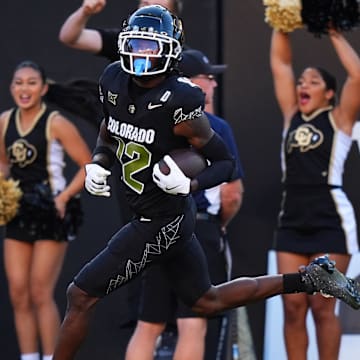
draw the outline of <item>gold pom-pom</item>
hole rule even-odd
[[[301,15],[301,9],[302,7],[301,0],[262,0],[265,7],[265,22],[275,29],[285,32],[291,32],[298,28],[304,27],[303,26]]]
[[[4,225],[14,218],[18,210],[19,206],[19,202],[22,195],[22,192],[19,187],[19,182],[12,179],[5,179],[3,174],[0,172],[0,225]]]

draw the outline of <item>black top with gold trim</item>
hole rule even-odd
[[[282,163],[284,188],[275,239],[274,248],[279,251],[311,254],[324,253],[332,253],[351,254],[359,251],[356,220],[352,205],[342,188],[344,165],[352,143],[351,137],[338,129],[332,115],[332,107],[320,109],[308,117],[298,111],[292,118],[289,129],[284,133],[284,140],[282,146]]]
[[[315,185],[326,184],[338,186],[342,186],[342,177],[345,161],[350,149],[352,141],[350,136],[337,129],[336,125],[331,113],[331,107],[320,109],[309,117],[298,112],[294,116],[288,129],[283,144],[283,154],[282,158],[283,180],[285,184],[300,185]]]
[[[3,137],[10,165],[10,176],[14,179],[19,181],[19,185],[23,193],[17,215],[6,226],[6,237],[28,242],[44,239],[50,239],[59,241],[72,240],[76,237],[78,227],[82,222],[82,211],[79,197],[73,198],[68,202],[64,219],[58,217],[54,202],[54,196],[66,188],[66,181],[63,171],[65,164],[63,147],[57,140],[51,139],[50,132],[51,119],[58,113],[42,104],[40,111],[36,116],[33,125],[27,130],[22,129],[20,118],[19,109],[11,109],[5,124]]]
[[[50,140],[50,122],[52,117],[58,113],[43,105],[35,120],[32,127],[24,131],[21,127],[18,109],[13,109],[10,114],[5,130],[4,138],[7,154],[10,164],[10,173],[12,178],[19,181],[22,188],[35,183],[46,182],[50,184],[53,193],[56,193],[64,189],[66,182],[63,175],[64,161],[64,156],[62,146],[55,140]]]

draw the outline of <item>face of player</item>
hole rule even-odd
[[[139,8],[142,7],[152,5],[160,5],[168,9],[169,11],[174,12],[173,0],[140,0],[139,3]]]
[[[320,73],[316,69],[312,68],[306,68],[298,80],[296,88],[297,97],[299,109],[303,114],[309,115],[315,111],[319,109],[324,107],[329,106],[331,100],[335,95],[333,90],[326,89],[326,84]]]
[[[45,95],[48,88],[47,84],[44,83],[39,72],[34,69],[30,67],[25,67],[19,69],[15,72],[11,83],[10,90],[12,96],[17,106],[21,109],[27,110],[35,107],[39,107],[42,101],[42,97]]]
[[[140,39],[131,39],[128,44],[129,52],[136,54],[143,55],[141,54],[148,55],[154,55],[158,54],[160,50],[158,42],[154,40]]]
[[[213,101],[215,88],[217,87],[217,83],[215,77],[211,75],[200,74],[191,78],[191,81],[202,89],[205,94],[205,105],[212,105]]]
[[[159,42],[154,40],[140,39],[131,39],[128,43],[128,51],[133,54],[133,58],[135,71],[140,75],[147,71],[155,68],[159,63],[159,59],[151,55],[157,55],[160,51],[160,46]]]

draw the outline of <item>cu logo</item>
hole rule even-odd
[[[36,148],[25,140],[24,139],[20,139],[16,141],[8,148],[8,155],[11,163],[15,164],[22,168],[32,163],[36,159],[37,153]]]
[[[287,153],[291,153],[294,148],[299,148],[300,152],[305,152],[318,147],[323,141],[324,137],[321,131],[320,131],[310,124],[306,124],[299,127],[290,133],[287,143]]]

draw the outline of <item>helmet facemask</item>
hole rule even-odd
[[[130,74],[138,77],[162,74],[172,70],[180,57],[182,49],[182,34],[181,22],[167,10],[160,6],[155,5],[153,6],[143,7],[135,12],[124,25],[123,31],[119,33],[118,44],[120,59],[120,63],[124,71]]]
[[[173,61],[179,58],[181,51],[181,47],[180,42],[165,35],[142,31],[130,31],[126,32],[120,33],[118,42],[121,65],[124,71],[133,75],[139,76],[154,75],[164,73],[169,70]]]

